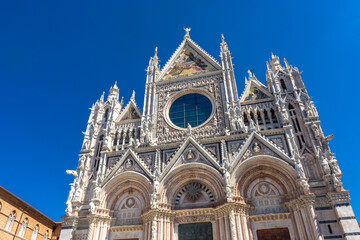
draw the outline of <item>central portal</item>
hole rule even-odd
[[[211,240],[213,239],[212,230],[212,223],[208,222],[204,222],[206,223],[198,223],[180,224],[179,227],[179,240]]]

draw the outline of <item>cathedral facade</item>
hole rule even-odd
[[[67,207],[63,221],[60,239],[115,240],[127,239],[156,240],[190,240],[194,239],[237,240],[295,239],[300,240],[341,239],[360,239],[360,231],[349,201],[349,192],[343,188],[341,180],[342,174],[335,158],[329,147],[329,142],[333,136],[324,136],[317,111],[307,91],[298,68],[291,66],[284,58],[284,65],[273,53],[267,63],[266,84],[261,83],[251,71],[245,81],[245,89],[239,94],[236,84],[231,54],[223,36],[220,46],[220,62],[214,59],[190,38],[189,29],[185,29],[185,35],[183,41],[166,64],[160,69],[156,48],[154,57],[150,58],[147,74],[143,110],[140,110],[135,100],[135,92],[127,104],[119,100],[119,90],[115,82],[106,99],[104,95],[92,106],[76,170],[66,170],[75,177],[66,203]]]

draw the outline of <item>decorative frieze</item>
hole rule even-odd
[[[127,232],[142,231],[143,229],[143,225],[127,225],[125,226],[115,226],[110,228],[110,231],[113,232]]]
[[[254,215],[249,217],[251,221],[256,222],[265,222],[269,221],[270,222],[280,220],[290,219],[290,213],[276,213],[274,214],[270,214],[258,215]]]

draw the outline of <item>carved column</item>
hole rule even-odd
[[[93,237],[95,226],[97,222],[97,218],[93,216],[89,216],[91,217],[88,217],[89,226],[87,240],[92,240],[93,238]]]
[[[302,196],[301,199],[303,203],[303,207],[301,210],[303,215],[305,215],[304,220],[310,225],[309,228],[310,230],[311,228],[312,236],[313,236],[312,239],[315,239],[322,240],[323,238],[320,233],[320,229],[318,221],[316,216],[314,207],[315,201],[315,197],[314,195],[312,196]]]
[[[172,231],[169,227],[173,225],[173,220],[172,213],[169,211],[165,210],[153,209],[154,210],[150,210],[142,215],[142,219],[144,223],[144,231],[145,239],[148,240],[166,240],[174,238],[171,235]]]
[[[220,235],[220,239],[239,240],[248,240],[252,239],[249,232],[248,211],[249,207],[244,204],[238,203],[226,203],[216,209],[217,220],[219,224]]]
[[[311,194],[312,195],[305,195],[301,196],[297,199],[293,200],[286,204],[287,206],[293,213],[295,221],[294,226],[296,229],[300,239],[317,240],[322,240],[323,238],[320,233],[320,229],[318,221],[316,216],[314,207],[315,201],[315,195]]]
[[[236,240],[237,238],[236,225],[235,220],[234,211],[235,210],[231,209],[229,215],[230,228],[231,232],[231,238],[232,240]]]

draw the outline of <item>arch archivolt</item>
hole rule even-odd
[[[161,202],[166,203],[172,205],[186,205],[191,204],[184,199],[187,189],[193,188],[193,186],[189,185],[194,183],[199,190],[200,197],[202,202],[212,203],[220,200],[224,198],[223,183],[222,175],[218,171],[211,167],[207,165],[199,163],[194,163],[180,166],[171,171],[162,181]],[[186,202],[189,204],[184,204]]]
[[[273,157],[257,156],[245,160],[234,173],[233,179],[235,180],[235,185],[236,195],[240,196],[245,198],[248,204],[254,206],[254,214],[261,214],[283,212],[285,210],[282,204],[288,199],[299,194],[296,186],[297,172],[283,161]]]
[[[102,208],[109,209],[107,210],[115,211],[121,207],[122,207],[127,198],[133,197],[136,204],[140,209],[142,209],[150,205],[150,195],[152,192],[152,186],[148,178],[136,172],[125,172],[120,174],[111,180],[105,185],[100,197],[101,203]]]

